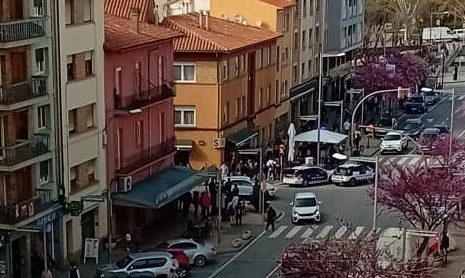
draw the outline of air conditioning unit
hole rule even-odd
[[[120,177],[118,180],[118,192],[128,192],[132,190],[132,178],[131,176],[128,176],[124,177]]]

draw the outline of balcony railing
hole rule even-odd
[[[9,43],[24,40],[41,37],[45,35],[45,18],[33,18],[31,19],[26,19],[8,22],[4,22],[0,23],[0,43]]]
[[[127,111],[144,107],[149,105],[166,99],[175,96],[173,87],[170,84],[166,83],[161,86],[162,87],[150,84],[149,89],[143,90],[135,93],[133,98],[128,100],[124,98],[124,104],[120,95],[116,94],[116,90],[115,89],[114,100],[115,110],[123,110]]]
[[[48,136],[36,134],[31,140],[28,140],[12,146],[0,147],[0,166],[13,166],[26,161],[45,154],[49,152],[49,140]]]
[[[129,158],[125,160],[130,162],[117,171],[118,174],[128,174],[142,169],[149,165],[156,160],[174,152],[175,150],[175,138],[173,137],[163,143],[157,145],[152,147],[150,151],[147,151],[141,154],[140,153],[136,154]]]
[[[47,94],[47,77],[32,77],[32,79],[28,81],[20,83],[10,85],[6,85],[0,86],[0,104],[6,105],[10,105],[16,103],[29,100],[38,97],[43,96]]]
[[[47,209],[52,207],[56,202],[51,197],[47,199],[43,199],[38,196],[18,203],[12,206],[6,206],[0,207],[0,223],[15,224],[30,218],[41,212],[45,211]]]

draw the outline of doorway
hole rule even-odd
[[[12,241],[12,274],[13,274],[12,278],[18,278],[27,277],[27,265],[26,243],[26,239],[25,237],[21,237]]]
[[[95,213],[97,212],[97,208],[92,210],[86,213],[82,214],[81,219],[81,226],[82,242],[83,248],[85,241],[86,238],[95,238]]]

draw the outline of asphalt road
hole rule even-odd
[[[277,225],[275,232],[262,232],[251,244],[238,254],[231,254],[220,256],[215,264],[199,269],[194,269],[190,277],[247,278],[270,277],[270,273],[276,271],[282,252],[289,244],[303,242],[306,238],[331,237],[339,238],[358,237],[365,237],[372,228],[373,218],[373,204],[367,193],[367,186],[363,185],[351,188],[335,186],[331,184],[307,188],[294,188],[283,185],[278,188],[279,198],[273,202],[273,206],[279,210],[284,211],[285,215]],[[318,224],[310,224],[298,226],[292,224],[290,219],[291,211],[290,202],[295,193],[304,191],[313,191],[322,203],[321,208],[323,220]],[[400,125],[408,118],[420,118],[426,128],[439,124],[447,124],[450,128],[451,97],[446,94],[439,103],[429,108],[427,114],[407,114],[397,121]],[[465,134],[465,113],[461,112],[459,108],[465,105],[465,86],[454,84],[456,91],[454,121],[452,131],[455,136],[462,138]],[[403,223],[398,216],[392,213],[381,213],[378,218],[377,226],[380,232],[386,228],[390,227],[407,226],[407,223]],[[413,151],[413,146],[409,146],[409,151]]]

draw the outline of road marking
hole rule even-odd
[[[295,226],[291,231],[286,234],[285,238],[291,238],[295,236],[302,228],[302,226]]]
[[[274,274],[278,271],[281,266],[281,264],[278,264],[271,272],[267,274],[268,275],[264,277],[267,278],[273,277]]]
[[[310,237],[315,230],[316,230],[316,226],[311,226],[313,227],[309,227],[301,236],[301,238],[306,238]]]
[[[463,137],[465,134],[465,130],[463,130],[459,135],[459,137]]]
[[[396,164],[401,165],[402,165],[410,158],[406,157],[403,157],[399,160],[398,160]]]
[[[333,228],[333,226],[325,226],[321,232],[315,237],[321,239],[327,236],[329,233]]]
[[[374,235],[375,237],[381,230],[381,228],[378,228],[374,234],[373,234],[373,230],[369,230],[371,231],[366,235],[366,238],[372,237]]]
[[[363,231],[365,227],[361,226],[357,226],[359,227],[356,227],[355,231],[352,232],[348,238],[349,239],[353,240],[358,238],[361,234]]]
[[[334,236],[336,239],[340,239],[346,232],[347,231],[347,227],[345,226],[343,226],[339,228],[336,232]]]
[[[229,260],[218,268],[215,272],[211,274],[208,278],[213,278],[217,276],[220,273],[229,265],[233,262],[239,257],[252,246],[268,231],[264,230],[261,233],[247,245],[240,251],[234,256]]]
[[[462,95],[458,97],[458,99],[459,101],[464,99],[465,97],[465,95]]]
[[[269,235],[269,238],[277,238],[280,234],[286,230],[288,226],[279,226],[276,230]]]

